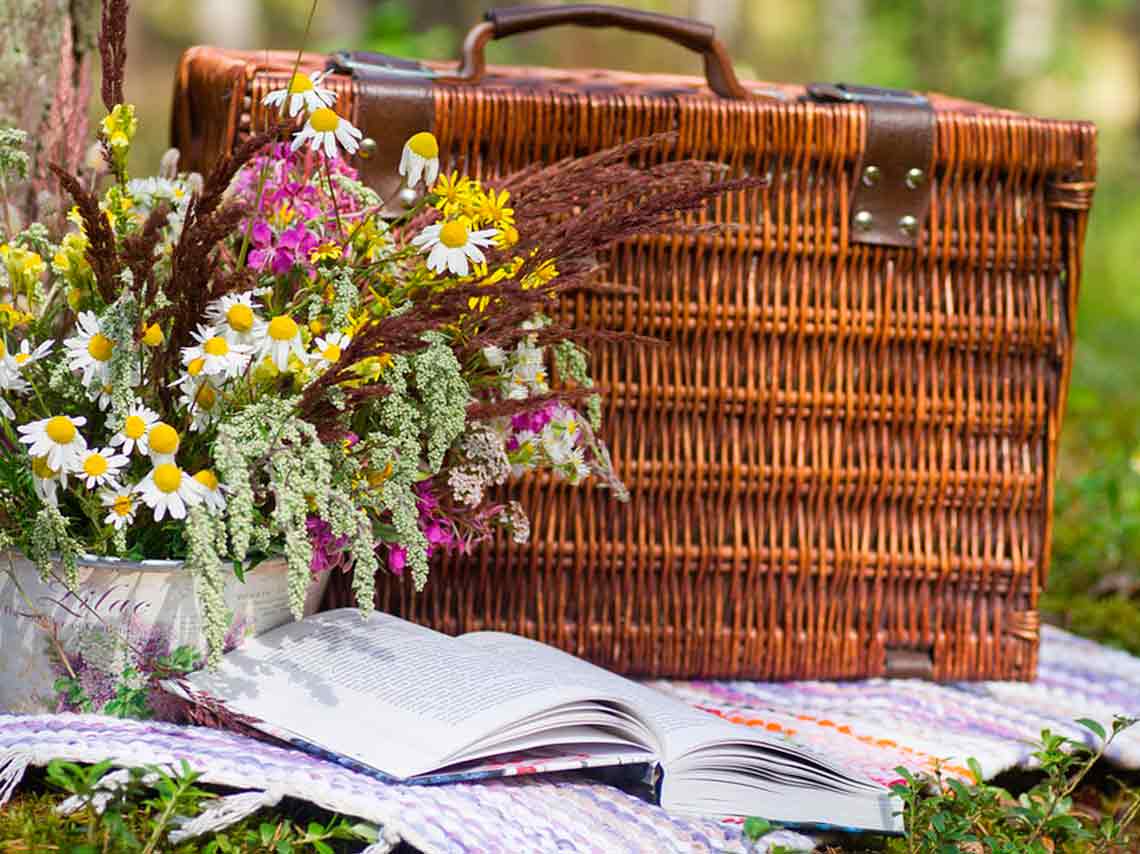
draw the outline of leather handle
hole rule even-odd
[[[472,28],[464,41],[460,68],[454,76],[444,76],[439,79],[451,82],[478,83],[485,74],[485,47],[489,41],[517,34],[566,25],[593,27],[614,27],[664,38],[703,55],[708,86],[720,96],[733,99],[743,99],[751,97],[736,76],[726,49],[710,25],[688,19],[649,12],[599,4],[573,4],[562,6],[528,6],[490,9],[485,15],[486,21]]]

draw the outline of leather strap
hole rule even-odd
[[[930,184],[934,142],[934,113],[928,99],[915,93],[871,87],[816,85],[808,88],[809,96],[816,100],[853,102],[865,105],[867,118],[865,141],[857,168],[851,208],[849,233],[851,242],[917,248],[931,200]]]
[[[402,197],[403,180],[398,170],[404,144],[415,133],[434,130],[434,105],[431,88],[432,73],[418,63],[379,54],[341,52],[330,57],[329,66],[331,70],[350,73],[353,79],[353,122],[363,133],[362,144],[353,164],[359,171],[364,182],[375,190],[385,202],[383,216],[394,217],[404,214],[414,197]]]

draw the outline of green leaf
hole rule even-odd
[[[979,784],[983,782],[985,778],[979,762],[975,758],[971,757],[967,760],[967,764],[974,778],[975,783]]]
[[[772,828],[771,823],[763,818],[755,817],[749,817],[745,822],[743,826],[743,832],[745,837],[751,841],[755,841],[769,832]]]
[[[1094,720],[1087,718],[1076,719],[1076,723],[1090,730],[1102,741],[1106,739],[1106,732],[1100,723]]]
[[[335,854],[334,850],[331,846],[324,842],[319,840],[313,840],[313,848],[320,854]]]

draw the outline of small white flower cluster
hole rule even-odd
[[[544,348],[536,345],[534,336],[529,336],[517,344],[511,352],[498,347],[484,347],[483,354],[489,366],[499,370],[500,378],[500,391],[507,400],[523,400],[549,391]]]

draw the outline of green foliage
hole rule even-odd
[[[364,26],[363,47],[367,50],[415,59],[450,59],[454,54],[454,46],[457,40],[457,33],[449,27],[436,26],[420,32],[414,31],[410,4],[396,0],[388,0],[374,5],[367,18]]]
[[[177,770],[150,766],[113,774],[109,760],[90,767],[56,760],[48,765],[42,780],[53,792],[21,793],[0,813],[0,853],[58,851],[70,854],[286,854],[341,854],[359,851],[379,838],[375,826],[316,810],[284,807],[256,814],[220,833],[173,844],[168,836],[188,818],[199,814],[218,795],[198,785],[200,776],[183,763]],[[60,794],[67,797],[68,815],[58,812]]]
[[[1140,792],[1130,793],[1115,813],[1099,817],[1075,805],[1073,796],[1089,771],[1118,734],[1135,723],[1135,719],[1117,717],[1108,733],[1099,723],[1085,718],[1077,721],[1100,739],[1100,748],[1093,752],[1080,742],[1044,729],[1033,753],[1044,779],[1016,798],[1003,788],[985,783],[976,760],[969,760],[975,780],[971,786],[941,773],[915,775],[904,768],[895,769],[904,780],[893,788],[903,803],[907,830],[904,840],[892,840],[887,849],[898,854],[950,854],[975,850],[998,854],[1089,854],[1132,849],[1129,845],[1140,845]]]

